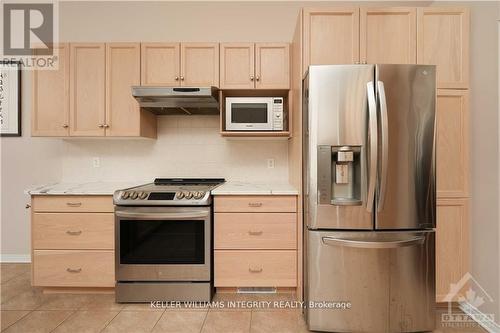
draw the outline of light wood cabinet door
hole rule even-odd
[[[146,86],[176,86],[180,84],[180,48],[179,43],[141,43],[141,85]]]
[[[450,284],[454,284],[460,281],[464,274],[469,271],[469,220],[468,199],[443,199],[438,201],[437,209],[436,246],[436,301],[443,302],[445,297],[450,291]]]
[[[367,8],[360,8],[360,62],[365,63],[416,64],[416,46],[417,42],[416,25],[416,8],[407,7]]]
[[[138,136],[140,133],[140,106],[131,93],[131,86],[135,86],[140,85],[140,43],[111,43],[106,45],[106,136]]]
[[[304,47],[303,58],[304,64],[303,68],[305,72],[309,65],[334,64],[351,64],[359,62],[359,7],[354,7],[342,8],[308,8],[304,9],[303,23],[304,25]]]
[[[254,43],[222,43],[220,46],[220,61],[221,65],[220,76],[220,89],[253,89],[255,85]]]
[[[418,9],[417,26],[417,63],[422,64],[432,64],[437,65],[437,74],[438,88],[467,88],[469,85],[469,10],[466,8],[456,8],[452,7],[440,8],[427,7]]]
[[[53,48],[58,50],[58,70],[39,70],[33,71],[32,129],[31,136],[69,136],[69,88],[70,52],[68,44],[61,44]]]
[[[181,43],[181,71],[180,80],[181,86],[219,86],[219,43]]]
[[[257,43],[255,46],[255,87],[258,89],[290,89],[290,48],[288,43]]]
[[[468,129],[468,120],[469,116],[468,107],[468,91],[460,90],[449,90],[439,89],[437,99],[437,136],[436,140],[437,154],[437,194],[439,198],[452,197],[467,197],[469,194],[469,155],[468,142],[469,138]]]
[[[104,126],[105,122],[105,47],[105,43],[79,43],[75,44],[71,44],[70,51],[70,136],[104,136],[105,132]]]

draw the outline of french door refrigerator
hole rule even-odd
[[[303,82],[304,219],[307,227],[304,239],[306,252],[304,256],[306,317],[309,329],[333,332],[416,332],[433,330],[435,317],[435,226],[436,206],[435,183],[435,115],[436,89],[435,66],[423,65],[369,65],[325,65],[311,66]]]

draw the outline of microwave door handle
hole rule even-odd
[[[338,238],[332,237],[322,237],[323,244],[327,245],[331,245],[345,247],[358,248],[379,249],[398,248],[424,244],[425,240],[425,236],[419,236],[413,238],[400,240],[390,241],[366,241],[347,239]]]
[[[368,188],[366,208],[368,212],[372,212],[374,204],[376,187],[377,161],[378,137],[377,132],[377,109],[375,95],[374,83],[371,81],[367,83],[368,112],[368,120],[369,124],[368,131],[368,139],[369,143],[368,150]]]
[[[380,127],[381,139],[381,148],[380,171],[380,182],[379,195],[377,205],[377,211],[380,212],[383,208],[386,195],[387,182],[388,164],[388,148],[389,144],[388,131],[388,115],[386,97],[384,84],[381,80],[377,82],[377,87],[379,99],[380,115],[381,129]]]
[[[206,218],[210,215],[205,211],[201,212],[197,211],[189,212],[167,213],[161,212],[163,213],[152,213],[136,212],[120,211],[116,211],[115,214],[118,217],[126,219],[156,220],[163,220],[186,219],[191,219]]]

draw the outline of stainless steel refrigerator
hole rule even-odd
[[[333,332],[416,332],[433,330],[435,318],[435,228],[436,208],[435,179],[435,115],[436,89],[435,66],[425,65],[370,65],[326,65],[310,66],[303,83],[304,220],[306,224],[304,266],[306,317],[309,329]]]

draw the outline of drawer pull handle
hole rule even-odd
[[[82,232],[81,230],[75,231],[71,231],[69,230],[65,232],[69,235],[76,236],[81,234]]]
[[[251,202],[247,205],[250,207],[261,207],[263,204],[260,202]]]
[[[71,207],[79,207],[83,204],[80,202],[67,202],[67,205]]]
[[[248,233],[250,235],[256,236],[264,234],[263,233],[263,231],[255,231],[249,230]]]
[[[82,268],[75,269],[67,268],[66,271],[70,273],[80,273],[82,270]]]
[[[254,273],[259,273],[263,271],[263,268],[262,267],[258,268],[255,268],[249,267],[249,272]]]

